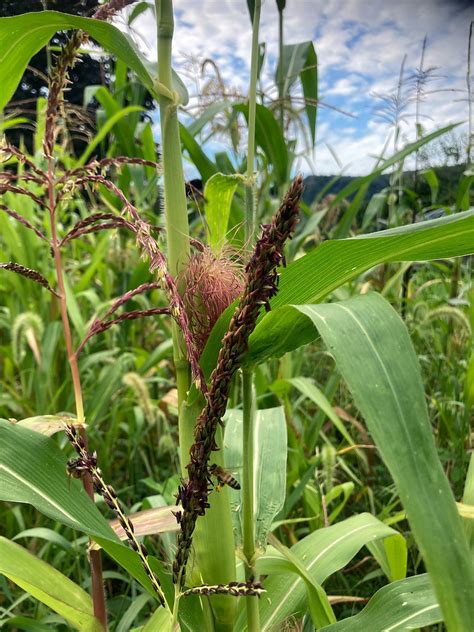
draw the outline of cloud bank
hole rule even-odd
[[[301,165],[304,170],[322,174],[337,173],[343,166],[345,173],[357,175],[369,172],[387,140],[389,132],[388,124],[375,115],[380,104],[373,93],[393,93],[396,89],[402,61],[406,55],[405,70],[408,77],[419,64],[424,35],[428,38],[423,68],[438,68],[432,73],[439,77],[426,86],[429,93],[421,104],[422,123],[426,131],[468,119],[466,86],[467,46],[470,20],[474,17],[470,3],[441,0],[400,1],[393,3],[376,0],[287,0],[285,13],[284,38],[287,44],[310,40],[314,42],[318,58],[320,99],[337,110],[322,106],[318,112],[317,146]],[[245,0],[174,0],[176,17],[174,45],[175,65],[183,70],[184,58],[213,59],[217,64],[225,83],[245,95],[249,76],[251,29]],[[275,71],[278,49],[278,15],[275,0],[264,0],[262,8],[260,41],[266,43],[267,55],[263,83],[269,86]],[[133,29],[149,56],[156,57],[155,26],[147,11],[136,20]],[[402,124],[403,140],[415,140],[414,103],[406,111],[406,122]],[[188,81],[189,90],[193,92],[193,84]]]

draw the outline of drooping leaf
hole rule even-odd
[[[157,97],[156,64],[152,64],[142,55],[129,36],[107,22],[90,18],[86,18],[53,11],[40,11],[0,19],[0,84],[2,88],[0,95],[0,110],[4,108],[14,93],[31,58],[46,45],[53,35],[59,30],[81,29],[93,37],[105,50],[118,58],[134,71],[147,90]],[[181,103],[185,105],[188,97],[186,89],[180,78],[173,71],[173,87],[180,95]]]
[[[337,366],[352,393],[356,404],[363,415],[375,443],[396,484],[414,536],[424,560],[439,601],[448,629],[464,631],[469,629],[472,614],[470,588],[474,583],[474,575],[466,539],[450,486],[440,464],[427,412],[419,364],[405,325],[392,307],[377,293],[338,303],[299,307],[316,325],[325,343],[335,358]]]
[[[66,538],[56,531],[45,527],[37,527],[35,528],[27,529],[15,535],[12,539],[14,541],[24,538],[39,538],[60,547],[69,552],[73,553],[75,549],[73,545]]]
[[[254,429],[254,452],[255,456],[253,478],[255,483],[254,496],[254,510],[256,530],[255,537],[258,547],[265,550],[267,535],[271,528],[272,522],[283,506],[285,500],[286,480],[287,438],[286,424],[283,407],[256,411]],[[242,411],[229,409],[226,414],[226,420],[224,440],[224,456],[226,466],[237,479],[241,478],[243,470],[242,450],[243,440],[242,434],[243,428]],[[241,490],[229,489],[236,541],[239,546],[242,542],[242,517],[240,509],[242,505]]]
[[[35,507],[42,513],[64,524],[89,534],[93,537],[97,535],[114,540],[116,536],[77,480],[68,480],[66,473],[66,458],[51,439],[39,433],[4,420],[0,420],[0,500],[27,503]]]
[[[270,541],[274,547],[286,560],[289,564],[292,572],[301,577],[305,584],[307,595],[308,606],[314,626],[318,629],[328,624],[337,622],[327,595],[325,591],[320,584],[318,584],[306,568],[301,560],[289,549],[280,543],[276,538],[272,537]]]
[[[82,154],[79,158],[76,164],[76,167],[83,166],[92,154],[96,148],[119,122],[130,114],[130,113],[143,111],[144,108],[137,106],[128,106],[119,110],[110,116],[102,126],[98,132],[87,146]]]
[[[144,65],[142,57],[128,37],[118,29],[110,24],[102,21],[70,15],[53,11],[41,11],[0,19],[0,84],[2,88],[0,99],[0,109],[4,108],[13,94],[31,58],[42,48],[46,45],[51,38],[58,30],[75,29],[82,29],[96,39],[106,50],[125,62],[137,75],[149,91],[154,92],[153,79]]]
[[[36,557],[19,545],[0,536],[0,573],[16,584],[36,599],[42,602],[67,620],[74,628],[84,632],[99,632],[103,631],[102,625],[93,615],[92,599],[85,591],[53,567]]]
[[[318,584],[322,585],[327,578],[345,566],[366,543],[397,535],[395,531],[369,514],[362,514],[350,518],[327,528],[320,529],[305,537],[291,548],[291,552],[299,558],[308,572]],[[257,560],[257,573],[271,576],[263,583],[267,593],[259,603],[262,632],[266,632],[273,629],[291,616],[302,616],[307,610],[305,583],[299,575],[295,575],[287,559],[278,552],[268,549],[267,553]],[[243,630],[245,625],[244,616],[240,616],[236,630]]]
[[[121,542],[84,490],[81,482],[67,477],[66,472],[66,458],[55,442],[48,437],[39,433],[4,420],[0,418],[0,500],[30,504],[43,514],[66,525],[89,535],[120,565],[124,568],[154,596],[154,592],[136,553]]]
[[[209,234],[209,244],[215,254],[219,253],[224,245],[228,224],[232,201],[237,185],[245,179],[241,174],[226,175],[219,173],[215,173],[207,182],[204,191],[204,196],[206,200],[205,212]]]
[[[331,625],[322,628],[320,632],[383,632],[405,632],[409,630],[416,630],[439,623],[442,619],[442,615],[428,575],[422,574],[389,584],[377,591],[360,613]]]
[[[331,292],[368,269],[383,262],[404,261],[420,261],[468,255],[474,253],[474,211],[468,211],[450,216],[349,239],[327,241],[280,271],[279,293],[271,300],[272,311],[261,314],[259,322],[250,339],[250,348],[244,359],[246,364],[257,364],[272,356],[277,357],[315,339],[318,335],[313,322],[293,308],[291,304],[315,303],[320,301]],[[206,375],[214,368],[221,340],[227,329],[234,307],[230,306],[215,325],[202,356],[201,363]]]
[[[150,2],[143,0],[134,5],[128,17],[127,21],[128,25],[131,25],[137,17],[138,17],[143,13],[148,10],[154,11],[154,5]]]

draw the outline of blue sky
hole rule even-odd
[[[374,114],[377,102],[372,93],[387,93],[395,90],[403,57],[407,56],[405,69],[409,75],[419,62],[423,38],[427,36],[425,67],[437,67],[436,75],[442,75],[427,88],[443,90],[430,95],[422,104],[423,124],[427,132],[452,122],[467,120],[466,85],[467,46],[470,20],[474,19],[474,12],[468,2],[429,0],[386,2],[381,0],[287,0],[285,15],[285,44],[313,40],[318,56],[320,97],[323,102],[347,112],[351,117],[322,106],[318,114],[317,146],[315,152],[307,153],[301,166],[305,171],[323,174],[344,172],[350,174],[366,174],[374,164],[373,155],[381,152],[389,133],[387,125]],[[250,56],[251,33],[246,0],[175,0],[176,17],[174,47],[175,65],[181,72],[192,94],[204,83],[190,72],[191,60],[213,59],[218,65],[226,85],[245,95],[247,91]],[[268,54],[264,71],[265,83],[269,85],[273,76],[277,57],[278,21],[275,0],[263,0],[260,41],[266,42]],[[155,28],[150,14],[145,13],[135,22],[134,33],[150,56],[156,55]],[[409,117],[403,128],[403,140],[414,140],[414,120]],[[414,105],[406,113],[413,114]]]

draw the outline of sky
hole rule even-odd
[[[319,95],[323,103],[318,112],[316,149],[305,152],[300,167],[305,173],[359,175],[367,173],[373,168],[375,156],[382,151],[390,132],[388,125],[375,113],[381,102],[373,95],[395,93],[403,59],[406,54],[405,70],[408,77],[419,64],[423,40],[427,36],[424,67],[437,69],[431,72],[438,77],[426,86],[429,93],[421,104],[422,123],[427,132],[454,122],[468,120],[466,81],[469,25],[474,13],[469,2],[438,0],[400,0],[393,2],[377,0],[286,0],[284,38],[286,44],[313,40],[318,57]],[[175,68],[182,74],[191,93],[197,88],[188,74],[190,55],[201,61],[208,58],[215,61],[227,86],[245,95],[247,91],[250,61],[251,29],[246,0],[175,0],[175,34],[173,48]],[[275,70],[278,48],[278,17],[275,0],[263,0],[259,42],[265,42],[267,48],[263,85],[271,85]],[[150,12],[145,12],[134,22],[133,35],[150,58],[156,55],[155,28]],[[399,146],[415,138],[414,103],[407,108],[405,121]],[[209,154],[222,147],[218,142],[208,146]],[[467,132],[466,122],[460,130]],[[394,147],[391,140],[387,152]]]

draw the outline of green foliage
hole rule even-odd
[[[74,628],[84,632],[101,632],[103,628],[100,623],[93,615],[91,598],[87,593],[58,571],[39,559],[17,544],[0,536],[0,574],[5,576],[35,598],[48,606],[67,620]]]
[[[364,632],[370,625],[370,630],[374,632],[382,632],[387,629],[400,632],[408,630],[415,630],[438,623],[442,620],[441,612],[432,588],[428,575],[420,575],[395,582],[379,590],[359,614],[329,626],[322,628],[322,632]]]
[[[223,436],[213,459],[241,483],[252,473],[254,559],[243,560],[242,509],[248,491],[225,487],[209,496],[211,507],[197,522],[185,585],[224,584],[254,572],[264,577],[265,594],[256,602],[223,595],[180,597],[167,570],[173,563],[176,536],[149,518],[146,546],[160,552],[146,557],[162,585],[167,607],[157,609],[156,594],[136,552],[123,544],[102,514],[108,510],[98,495],[93,503],[79,481],[67,476],[63,423],[75,423],[73,385],[61,327],[58,299],[17,274],[0,274],[0,414],[12,420],[0,420],[0,519],[5,537],[0,539],[0,627],[63,630],[64,622],[83,630],[99,630],[86,588],[90,580],[86,551],[88,535],[108,554],[103,560],[111,630],[254,630],[260,627],[246,612],[246,601],[259,610],[261,630],[301,624],[329,630],[415,629],[444,621],[449,630],[468,631],[470,572],[465,534],[472,545],[472,463],[465,479],[474,365],[471,349],[473,314],[468,261],[459,258],[473,253],[472,169],[428,170],[402,177],[403,161],[454,128],[448,125],[381,159],[372,174],[348,181],[334,177],[337,197],[324,200],[330,184],[303,204],[301,227],[287,251],[288,267],[280,269],[279,288],[268,313],[263,310],[241,365],[253,371],[257,407],[252,426],[253,460],[244,455],[241,379],[234,377]],[[281,103],[262,90],[256,99],[256,178],[244,177],[249,157],[239,144],[241,124],[249,118],[249,105],[222,89],[178,127],[175,106],[187,104],[187,91],[169,65],[171,41],[161,28],[160,76],[128,37],[108,23],[47,11],[0,20],[0,109],[6,105],[32,55],[59,30],[82,28],[116,59],[111,87],[90,86],[83,98],[99,102],[94,133],[82,156],[75,156],[60,132],[55,149],[54,173],[71,188],[55,211],[59,238],[97,211],[127,218],[123,197],[96,183],[75,191],[70,170],[80,167],[90,176],[97,167],[87,162],[96,153],[157,161],[157,151],[151,122],[142,119],[144,90],[161,100],[165,134],[159,152],[175,165],[164,179],[168,232],[166,248],[171,272],[187,262],[187,220],[193,245],[205,240],[216,253],[230,243],[244,267],[253,244],[243,242],[245,209],[240,183],[252,185],[258,220],[267,225],[298,159],[301,134],[313,146],[317,132],[318,59],[312,42],[283,45],[275,76]],[[112,481],[140,530],[137,512],[175,505],[180,476],[186,477],[189,449],[204,400],[190,380],[180,332],[165,316],[122,322],[88,341],[78,361],[88,436],[106,481]],[[155,279],[141,260],[134,235],[117,229],[90,233],[61,247],[67,309],[74,349],[119,296]],[[37,240],[30,226],[50,237],[45,190],[33,180],[24,180],[27,195],[2,188],[2,201],[21,217],[0,213],[0,258],[35,270],[55,288],[50,248]],[[155,167],[148,165],[111,165],[101,172],[135,205],[144,220],[161,228],[162,201]],[[5,166],[13,180],[45,167],[41,146],[47,122],[43,97],[36,105],[35,155],[23,160],[8,156]],[[184,201],[184,187],[176,181],[183,153],[202,176],[204,200]],[[206,376],[211,374],[235,305],[219,318],[200,360]],[[164,306],[168,300],[156,288],[129,299],[115,314]],[[231,149],[211,155],[205,141],[228,134]],[[437,204],[442,204],[446,217],[414,224]],[[262,76],[266,45],[257,42],[258,77]],[[364,608],[333,598],[336,594],[369,601]],[[129,24],[150,6],[140,1],[128,16]],[[25,122],[17,117],[0,121],[3,130]],[[14,584],[42,603],[26,601]],[[28,552],[11,540],[28,538]],[[282,20],[286,2],[276,0]],[[404,314],[404,325],[387,301]],[[179,206],[180,229],[174,228]]]
[[[283,90],[283,94],[287,95],[299,76],[303,90],[303,94],[306,100],[305,108],[313,146],[316,139],[316,123],[318,92],[318,78],[317,57],[313,43],[310,41],[296,44],[286,45],[283,48],[283,58],[279,60],[277,68],[275,72],[275,83],[277,83],[281,72],[284,79]]]
[[[236,189],[239,183],[245,179],[240,174],[228,175],[216,173],[207,181],[204,192],[204,196],[206,200],[206,213],[208,236],[208,242],[214,252],[218,255],[225,243],[232,200]]]
[[[338,367],[353,394],[355,402],[363,415],[380,453],[396,484],[413,532],[427,567],[448,627],[461,630],[468,630],[471,611],[469,587],[474,581],[468,549],[452,494],[439,462],[427,414],[419,368],[406,330],[396,313],[379,295],[374,294],[345,302],[316,306],[300,306],[300,310],[313,320],[325,343],[335,358]],[[364,368],[363,374],[354,362],[355,357]],[[413,495],[415,486],[418,493]]]
[[[254,434],[254,446],[255,457],[253,478],[255,482],[254,501],[254,510],[256,526],[255,538],[257,546],[264,551],[268,534],[271,530],[273,520],[283,507],[285,496],[287,440],[283,407],[278,407],[257,411],[253,430]],[[232,472],[236,472],[236,477],[241,477],[243,472],[242,437],[243,430],[242,413],[238,410],[229,409],[226,414],[226,431],[224,436],[225,456],[226,467]],[[240,547],[242,543],[242,491],[230,489],[229,491],[232,510],[236,545]]]

